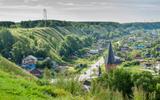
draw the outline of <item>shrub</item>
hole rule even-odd
[[[123,67],[127,67],[139,65],[141,63],[138,61],[128,61],[130,62],[125,62],[123,63]]]

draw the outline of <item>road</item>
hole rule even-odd
[[[88,70],[84,72],[84,73],[80,75],[79,80],[80,81],[86,80],[90,80],[90,79],[98,77],[98,67],[104,64],[104,59],[102,56],[96,63],[91,65],[88,69]]]
[[[84,73],[80,75],[78,79],[79,81],[88,80],[95,78],[99,77],[98,76],[98,67],[104,64],[104,59],[102,56],[98,61],[90,66]],[[53,79],[52,78],[51,83],[53,83],[57,82],[57,79]],[[77,78],[78,77],[74,78],[77,79]]]

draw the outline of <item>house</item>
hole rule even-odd
[[[138,45],[134,47],[136,48],[134,49],[144,49],[146,47],[143,45]]]
[[[95,49],[97,50],[90,50],[89,53],[92,54],[98,54],[99,52],[99,50]]]
[[[141,59],[141,55],[140,54],[136,54],[134,58],[137,59]]]
[[[42,62],[48,62],[50,66],[50,67],[55,68],[59,65],[49,57],[48,57]]]
[[[39,69],[36,69],[32,70],[29,72],[35,76],[40,78],[42,75],[42,71],[38,70]]]
[[[122,47],[120,48],[121,52],[123,52],[130,51],[129,47]]]
[[[137,37],[136,40],[138,42],[143,42],[144,38],[142,37]]]
[[[102,48],[100,48],[98,49],[99,53],[103,53],[104,49]]]
[[[151,48],[152,44],[151,43],[147,43],[145,44],[146,48]]]
[[[38,60],[37,58],[31,55],[30,55],[26,57],[22,60],[22,67],[24,67],[24,69],[29,70],[34,70],[36,68],[36,64]]]
[[[129,37],[128,40],[128,42],[135,42],[135,37]]]
[[[160,52],[160,47],[159,48],[158,46],[157,51]]]
[[[152,38],[158,38],[158,35],[156,31],[153,31],[151,35],[152,35]]]
[[[152,54],[148,53],[144,55],[146,56],[144,57],[148,58],[152,58],[154,56]]]

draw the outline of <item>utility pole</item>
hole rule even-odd
[[[43,11],[43,19],[45,23],[45,27],[47,27],[47,9],[44,8]]]

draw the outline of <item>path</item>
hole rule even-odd
[[[84,72],[84,73],[80,75],[79,80],[80,81],[87,80],[98,77],[98,67],[104,64],[104,59],[102,56],[96,63],[91,65],[88,69],[88,70]]]

